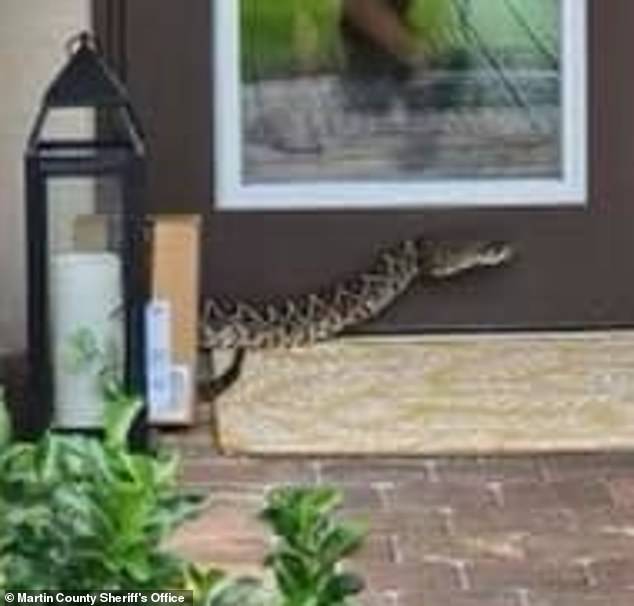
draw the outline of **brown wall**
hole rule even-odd
[[[22,190],[22,152],[26,136],[44,88],[64,59],[64,44],[70,36],[88,27],[90,20],[90,0],[3,0],[0,4],[0,75],[2,90],[0,105],[0,351],[23,347],[25,338],[25,311],[23,213]]]

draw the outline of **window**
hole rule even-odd
[[[586,0],[391,0],[342,0],[338,2],[238,0],[214,3],[216,87],[213,101],[216,118],[217,204],[222,210],[269,209],[496,206],[584,204],[586,200],[586,59]]]

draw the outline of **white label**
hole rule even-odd
[[[187,418],[189,404],[192,398],[192,382],[190,368],[186,365],[174,365],[171,371],[173,403],[173,413],[179,418]]]
[[[147,304],[146,311],[146,365],[148,400],[151,417],[155,415],[160,416],[162,412],[171,409],[173,399],[171,371],[172,367],[171,336],[171,306],[168,300],[154,300]]]

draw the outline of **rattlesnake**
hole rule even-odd
[[[214,298],[208,299],[203,310],[200,348],[210,358],[215,350],[230,350],[235,352],[235,357],[228,370],[219,378],[208,382],[210,395],[217,395],[235,381],[239,375],[246,351],[263,349],[304,347],[336,337],[346,330],[375,318],[385,310],[418,279],[447,279],[474,268],[499,266],[508,262],[513,256],[513,248],[505,242],[476,241],[454,244],[420,239],[406,240],[392,248],[381,252],[369,269],[350,276],[319,292],[267,302],[251,302]]]

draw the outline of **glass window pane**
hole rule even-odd
[[[559,2],[551,0],[457,0],[342,1],[342,7],[325,0],[279,1],[241,0],[241,46],[243,121],[243,174],[245,182],[307,181],[511,177],[555,177],[561,175],[560,45]]]

